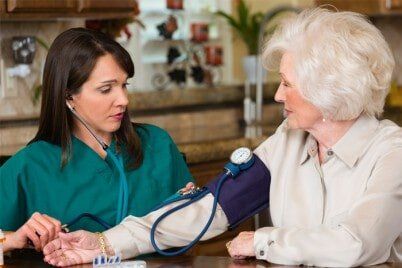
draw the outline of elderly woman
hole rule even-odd
[[[280,65],[281,83],[274,99],[283,104],[286,119],[276,132],[255,150],[255,154],[261,159],[271,172],[270,209],[273,226],[242,233],[228,245],[230,256],[237,258],[252,256],[274,263],[296,265],[300,264],[322,266],[347,266],[370,265],[391,261],[402,261],[402,132],[400,127],[387,120],[380,121],[375,118],[381,114],[390,83],[394,62],[391,52],[381,33],[361,15],[350,12],[334,12],[319,8],[307,10],[283,23],[266,45],[263,55],[265,65],[269,68]],[[149,229],[155,219],[166,207],[141,218],[127,217],[123,223],[99,236],[83,231],[63,235],[45,247],[45,260],[54,265],[65,265],[89,261],[103,250],[109,253],[121,252],[124,258],[130,258],[153,250],[149,238]],[[163,247],[182,246],[193,238],[205,223],[212,200],[210,195],[200,201],[178,212],[163,222],[159,230],[158,243]],[[203,239],[207,239],[225,231],[228,225],[227,218],[222,210],[218,209],[211,227]],[[107,247],[102,250],[99,241],[106,243]]]

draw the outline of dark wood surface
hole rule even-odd
[[[0,19],[7,21],[43,21],[63,18],[64,19],[82,18],[91,19],[112,19],[136,17],[138,8],[135,0],[61,0],[54,1],[46,0],[0,0]]]
[[[191,267],[200,268],[210,268],[217,267],[222,268],[226,267],[233,268],[276,267],[301,267],[299,266],[289,266],[279,265],[253,259],[243,260],[235,260],[229,257],[207,256],[183,256],[179,257],[156,258],[154,257],[142,259],[146,261],[147,268],[168,268],[166,267],[183,268]],[[29,267],[33,268],[50,267],[39,258],[26,259],[11,258],[7,258],[4,268],[19,267]],[[402,264],[398,263],[369,266],[373,268],[401,268]],[[92,267],[92,264],[87,264],[85,265],[77,265],[72,267]]]

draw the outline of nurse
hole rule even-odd
[[[82,28],[74,28],[64,32],[57,37],[50,48],[47,56],[44,70],[42,103],[38,132],[31,142],[0,167],[0,229],[6,232],[5,251],[26,247],[29,238],[39,252],[48,242],[57,237],[63,223],[69,222],[82,213],[91,213],[111,226],[118,224],[121,218],[130,215],[143,216],[159,203],[193,180],[184,160],[170,136],[163,130],[155,126],[131,122],[128,109],[127,79],[134,75],[133,63],[127,51],[116,42],[102,33]],[[119,215],[118,203],[121,198],[119,172],[102,147],[84,125],[73,114],[67,105],[72,108],[95,134],[110,147],[111,151],[122,157],[128,196],[126,215]],[[103,226],[89,218],[81,218],[69,230],[85,229],[93,232],[104,230]]]

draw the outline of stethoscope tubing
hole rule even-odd
[[[230,171],[223,174],[218,183],[211,212],[209,219],[202,230],[197,237],[192,240],[188,245],[179,249],[175,251],[165,251],[160,249],[156,243],[155,239],[155,235],[156,229],[159,223],[168,216],[181,209],[190,205],[204,197],[206,195],[210,193],[209,189],[205,188],[200,192],[195,194],[174,199],[164,203],[160,206],[156,208],[159,208],[175,202],[186,199],[190,199],[190,200],[171,209],[167,211],[157,218],[157,219],[153,224],[151,229],[150,236],[151,243],[155,250],[160,254],[166,256],[176,256],[184,253],[194,246],[204,235],[210,226],[214,218],[216,211],[220,193],[221,188],[223,184],[227,179],[231,177]]]
[[[117,212],[116,214],[115,225],[119,224],[128,214],[128,187],[127,180],[124,169],[124,163],[121,154],[115,154],[107,144],[99,137],[95,133],[92,129],[86,122],[75,110],[67,101],[66,103],[67,106],[72,113],[84,126],[102,147],[105,151],[113,163],[117,170],[119,174],[119,190]],[[88,213],[82,213],[74,219],[67,224],[62,225],[67,228],[77,223],[80,219],[84,217],[88,217],[95,221],[101,225],[106,229],[108,229],[112,227],[103,220],[96,216],[92,214]]]

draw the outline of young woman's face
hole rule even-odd
[[[282,56],[280,68],[281,83],[275,95],[275,101],[279,102],[284,104],[284,115],[288,120],[288,127],[295,129],[302,129],[307,130],[312,128],[317,123],[322,121],[322,113],[313,105],[305,99],[302,95],[296,82],[296,77],[294,71],[293,57],[290,53],[286,53]]]
[[[111,54],[106,54],[98,59],[96,64],[88,80],[83,84],[80,92],[72,96],[73,98],[70,102],[78,114],[101,136],[108,136],[119,129],[126,109],[128,104],[127,89],[127,74],[117,63]],[[75,119],[76,125],[80,123]]]

